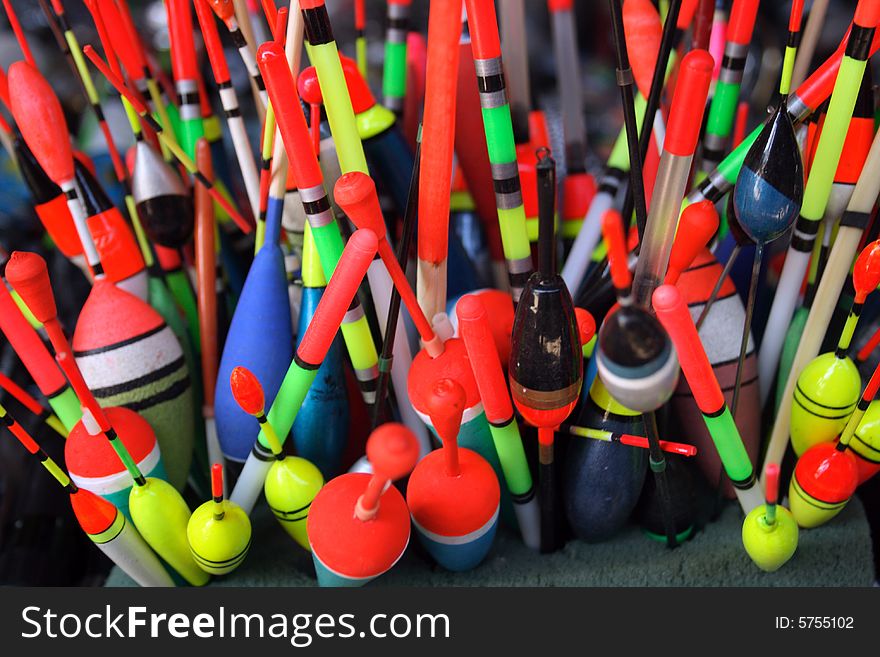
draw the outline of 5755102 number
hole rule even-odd
[[[775,629],[853,629],[854,625],[854,618],[850,616],[799,616],[795,617],[777,616],[775,620]]]

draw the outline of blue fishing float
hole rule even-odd
[[[218,436],[224,456],[232,461],[243,462],[247,457],[257,437],[258,431],[251,418],[239,408],[232,395],[228,382],[233,368],[240,365],[245,366],[255,374],[263,384],[269,401],[274,398],[293,355],[293,334],[283,253],[278,243],[280,231],[280,219],[277,213],[267,219],[265,241],[263,246],[254,258],[235,310],[224,346],[218,373],[215,397],[215,411]]]

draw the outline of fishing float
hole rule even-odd
[[[237,505],[226,499],[224,495],[223,466],[219,463],[214,463],[211,468],[211,484],[212,500],[202,504],[193,512],[187,524],[186,533],[192,556],[200,568],[211,575],[225,575],[236,569],[245,559],[250,549],[252,530],[248,515]]]
[[[557,429],[561,433],[566,433],[572,436],[636,447],[643,449],[649,449],[648,439],[644,437],[604,430],[578,426],[564,423]],[[691,457],[696,455],[698,451],[695,446],[674,441],[660,440],[659,445],[664,452],[680,456]]]
[[[749,47],[751,42],[760,0],[733,0],[726,29],[726,42],[720,72],[717,79],[707,117],[705,134],[703,138],[703,158],[701,167],[703,172],[707,173],[716,167],[725,154],[733,124]]]
[[[252,227],[231,203],[207,178],[186,153],[169,137],[168,132],[149,114],[149,110],[125,84],[118,75],[113,72],[90,45],[86,45],[83,49],[84,53],[111,84],[117,92],[129,102],[135,111],[154,132],[164,146],[169,149],[174,156],[195,179],[198,183],[206,188],[214,200],[228,215],[244,234],[251,233]]]
[[[236,14],[233,0],[208,0],[212,10],[227,28],[234,45],[238,52],[258,93],[254,98],[258,111],[267,110],[269,102],[267,92],[262,76],[257,66],[254,55],[238,20]]]
[[[33,414],[62,437],[66,438],[69,433],[69,431],[54,413],[43,405],[29,393],[6,375],[0,372],[0,388],[11,396]]]
[[[668,548],[675,547],[692,529],[691,517],[678,517],[672,500],[666,458],[659,444],[659,430],[654,412],[669,400],[678,382],[679,367],[669,338],[658,321],[644,309],[633,304],[622,218],[616,211],[609,211],[603,218],[603,234],[608,250],[608,257],[619,305],[607,315],[598,334],[596,357],[597,372],[605,387],[614,399],[628,408],[642,413],[649,445],[649,464],[652,471],[662,516],[662,526]]]
[[[793,226],[804,196],[804,168],[791,119],[787,110],[787,80],[783,79],[780,89],[781,102],[746,155],[732,193],[737,221],[744,232],[755,244],[755,249],[737,367],[736,379],[731,406],[732,414],[736,414],[743,372],[743,367],[750,338],[749,331],[751,325],[764,250],[767,244],[779,238]]]
[[[309,325],[299,344],[267,416],[282,442],[286,438],[308,391],[344,317],[349,310],[358,288],[378,248],[378,239],[371,230],[357,230],[351,235],[340,259],[336,274],[331,277]],[[271,464],[265,455],[268,451],[264,444],[265,438],[261,432],[259,440],[255,442],[234,488],[230,498],[249,513],[253,508]]]
[[[792,398],[789,429],[792,447],[799,456],[815,444],[831,440],[845,427],[858,402],[861,379],[855,364],[847,354],[866,299],[880,284],[880,241],[875,241],[866,246],[855,261],[852,277],[855,294],[835,352],[827,352],[815,358],[800,372]]]
[[[41,393],[68,432],[74,427],[82,415],[78,399],[37,332],[30,325],[17,306],[4,282],[0,287],[0,330],[25,367]]]
[[[386,423],[373,431],[367,442],[367,454],[374,474],[348,473],[337,477],[325,485],[312,502],[307,523],[318,582],[323,587],[362,586],[391,569],[405,552],[410,539],[410,513],[403,495],[389,483],[408,475],[416,464],[419,453],[418,442],[405,426],[395,423]]]
[[[835,241],[828,258],[823,276],[818,283],[796,352],[790,366],[786,385],[778,399],[778,410],[770,438],[772,453],[780,458],[788,441],[791,403],[799,375],[818,353],[839,297],[862,238],[863,231],[867,228],[874,205],[880,191],[880,183],[877,173],[880,168],[880,132],[874,136],[868,155],[845,212],[842,217]]]
[[[450,196],[454,153],[455,125],[448,118],[455,115],[459,48],[462,26],[461,19],[462,1],[433,3],[429,9],[424,113],[422,121],[422,142],[419,185],[417,291],[419,304],[429,318],[446,309],[446,296]]]
[[[227,61],[212,14],[206,0],[194,0],[196,14],[212,71],[217,86],[227,125],[252,212],[255,217],[259,215],[259,178],[236,91],[232,83]]]
[[[518,302],[525,284],[532,272],[531,256],[520,184],[511,114],[502,67],[501,51],[494,3],[481,0],[466,0],[466,5],[475,69],[477,77],[484,130],[495,192],[495,199],[504,255],[507,262],[509,284],[514,302]]]
[[[374,182],[370,176],[357,170],[341,175],[334,188],[334,196],[338,204],[353,223],[359,228],[366,228],[374,232],[378,238],[378,253],[403,301],[416,327],[425,350],[431,358],[435,358],[443,352],[443,341],[437,336],[410,287],[405,273],[398,262],[386,237],[385,226]]]
[[[225,457],[236,462],[245,462],[257,437],[257,429],[246,413],[242,412],[232,397],[228,381],[233,368],[240,365],[246,366],[260,378],[271,399],[276,395],[294,352],[294,340],[283,252],[279,244],[281,214],[274,212],[271,221],[267,215],[263,245],[253,259],[228,329],[219,364],[215,394],[215,413],[218,439]],[[254,349],[253,338],[257,334],[266,338],[260,348]]]
[[[429,405],[430,420],[442,441],[442,448],[431,452],[417,463],[407,482],[406,500],[417,535],[425,548],[438,564],[450,571],[463,571],[472,569],[485,559],[492,545],[497,530],[500,504],[499,482],[491,466],[474,451],[459,447],[456,441],[458,431],[467,400],[465,390],[453,379],[439,379],[433,383]]]
[[[349,438],[350,416],[343,357],[344,349],[341,336],[337,335],[322,362],[316,378],[311,387],[293,424],[292,433],[296,453],[316,465],[327,481],[340,473],[343,455]],[[302,294],[298,323],[297,338],[304,335],[327,285],[310,227],[306,224],[301,268]]]
[[[791,89],[798,51],[802,36],[802,20],[804,4],[804,0],[792,0],[792,5],[790,11],[788,29],[788,36],[784,52],[780,88],[780,94],[787,97]],[[801,76],[796,84],[800,84]],[[814,2],[812,6],[819,4]]]
[[[744,512],[748,513],[761,503],[760,494],[755,478],[754,469],[701,342],[695,326],[680,292],[672,285],[661,285],[652,295],[653,306],[658,318],[672,340],[683,372],[689,383],[695,399],[721,459],[725,471],[732,481],[736,495]]]
[[[645,308],[649,305],[652,292],[662,281],[666,270],[685,186],[699,135],[699,130],[713,66],[711,55],[705,50],[692,50],[681,60],[681,69],[673,97],[659,168],[646,222],[646,227],[633,280],[633,302]]]
[[[656,7],[648,0],[623,0],[621,11],[627,50],[631,58],[632,77],[638,92],[645,96],[650,93],[652,80],[662,41],[663,23]]]
[[[167,0],[165,4],[170,44],[170,56],[180,118],[180,130],[181,145],[189,157],[195,159],[196,142],[204,136],[204,127],[201,114],[201,105],[198,84],[199,74],[194,42],[190,0]]]
[[[68,492],[75,517],[83,530],[101,551],[140,586],[175,586],[173,581],[137,530],[114,505],[86,489],[78,487],[58,465],[34,440],[22,426],[0,404],[0,421],[58,482]]]
[[[878,420],[880,420],[880,402],[871,401],[850,440],[848,447],[856,458],[858,474],[858,484],[861,485],[880,471],[880,431],[878,431]]]
[[[504,479],[513,504],[518,524],[524,543],[533,550],[539,550],[541,542],[540,529],[540,509],[511,400],[494,340],[487,310],[480,296],[468,294],[462,297],[456,305],[459,332],[464,342],[480,395],[504,475]]]
[[[813,244],[829,198],[835,170],[841,154],[847,130],[869,54],[869,45],[874,36],[875,28],[880,19],[880,5],[860,0],[857,6],[845,51],[831,97],[831,101],[804,192],[803,204],[797,221],[768,319],[765,335],[759,355],[759,380],[765,380],[762,390],[765,399],[776,371],[786,331],[794,311],[801,283],[806,273]],[[768,453],[769,462],[779,462],[781,458],[780,448],[771,442],[772,448]]]
[[[208,575],[199,569],[191,557],[184,532],[191,512],[180,494],[171,484],[157,477],[145,477],[117,430],[121,429],[124,436],[131,435],[135,443],[144,443],[144,436],[153,437],[150,425],[136,414],[124,408],[109,408],[105,413],[88,387],[59,321],[45,261],[36,254],[15,252],[7,265],[6,274],[35,315],[43,324],[56,352],[56,358],[79,398],[83,408],[83,418],[71,432],[64,451],[72,457],[71,446],[90,440],[89,454],[94,461],[104,463],[108,460],[106,451],[101,456],[96,445],[108,443],[129,474],[134,483],[128,494],[129,513],[136,527],[150,547],[190,584],[200,586],[207,583]],[[161,473],[162,465],[155,447],[140,464],[156,464],[152,474]],[[107,443],[98,443],[93,439],[101,433],[107,438]],[[98,483],[106,484],[107,476],[98,479]],[[70,467],[76,458],[67,458]]]
[[[330,280],[343,251],[342,236],[325,189],[321,167],[314,153],[310,136],[303,114],[298,106],[291,106],[287,99],[297,97],[294,81],[280,45],[272,42],[261,44],[258,54],[258,62],[267,83],[268,93],[277,112],[276,119],[285,147],[289,152],[289,165],[298,188],[299,196],[314,238],[325,277]],[[369,405],[375,402],[376,380],[378,376],[378,356],[363,309],[358,301],[345,316],[342,333],[364,399]]]
[[[400,117],[402,117],[407,88],[407,38],[412,0],[388,0],[387,6],[382,85],[383,105]]]
[[[78,319],[73,339],[73,354],[98,397],[108,406],[129,406],[143,415],[156,430],[171,482],[180,489],[185,482],[192,456],[192,390],[187,366],[179,343],[160,315],[140,299],[120,289],[103,275],[103,266],[86,227],[77,219],[84,248],[96,278]],[[37,122],[22,126],[22,135],[46,171],[66,193],[73,216],[84,214],[81,198],[77,193],[73,159],[68,140],[66,123],[57,97],[39,73],[24,62],[16,62],[10,69],[9,81],[15,115],[29,117]]]
[[[233,396],[244,412],[256,418],[272,452],[273,461],[267,472],[263,488],[267,503],[284,530],[305,550],[311,550],[307,530],[307,520],[311,503],[324,484],[324,479],[319,469],[310,461],[304,458],[284,455],[280,441],[264,412],[265,399],[262,387],[256,376],[244,367],[236,367],[230,376],[230,385]]]
[[[719,216],[713,205],[708,200],[688,206],[684,209],[679,219],[679,224],[670,254],[669,262],[665,277],[664,283],[673,285],[677,284],[683,273],[689,269],[702,250],[706,248],[719,229]]]
[[[752,510],[744,520],[742,528],[742,540],[746,551],[754,563],[762,570],[769,572],[776,571],[789,561],[796,551],[798,542],[798,524],[790,511],[778,504],[779,466],[771,463],[767,465],[765,476],[765,503]]]
[[[554,429],[570,415],[577,402],[583,378],[581,345],[571,297],[563,280],[557,272],[554,240],[555,163],[547,149],[539,150],[537,164],[540,231],[538,271],[529,277],[517,308],[511,340],[511,353],[508,370],[511,393],[517,409],[529,424],[538,428],[539,440],[539,476],[541,515],[541,549],[548,553],[558,548],[558,520],[556,480],[554,461]]]

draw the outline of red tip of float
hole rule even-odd
[[[355,114],[359,114],[369,109],[375,105],[376,101],[369,87],[358,69],[355,60],[340,54],[340,59],[342,66],[346,83],[351,100],[353,110]]]
[[[700,0],[683,0],[681,4],[678,18],[676,26],[679,30],[686,30],[691,24],[694,18],[699,1]]]
[[[223,465],[220,463],[214,463],[211,467],[212,496],[215,500],[223,497]]]
[[[675,240],[671,251],[666,282],[674,284],[681,273],[687,269],[717,231],[719,224],[719,216],[712,202],[705,200],[688,206],[683,212],[681,216]],[[671,276],[675,280],[668,280]]]
[[[215,77],[218,82],[229,81],[230,75],[226,59],[213,16],[206,0],[194,0],[197,17],[210,64]]]
[[[627,250],[623,230],[622,217],[616,209],[608,209],[602,217],[602,234],[607,246],[612,281],[616,289],[621,290],[628,288],[632,280],[627,261]]]
[[[856,260],[853,271],[853,283],[856,294],[856,302],[863,302],[866,297],[880,285],[880,239],[867,245],[861,252]]]
[[[738,0],[732,4],[727,30],[727,40],[734,43],[748,45],[751,41],[754,26],[759,3],[759,0]]]
[[[675,155],[684,156],[691,156],[694,152],[699,135],[714,63],[712,56],[705,50],[692,50],[682,60],[681,69],[674,93],[668,121],[664,145],[664,150]]]
[[[419,450],[418,441],[410,430],[400,423],[386,423],[374,430],[367,441],[366,454],[375,472],[393,481],[401,478],[410,472],[415,466],[419,457]]]
[[[466,404],[466,395],[462,386],[454,380],[449,378],[442,378],[433,383],[427,402],[429,415],[431,419],[431,423],[444,443],[454,441],[457,436]]]
[[[257,377],[249,370],[242,366],[235,366],[230,375],[230,385],[233,397],[244,412],[255,416],[260,414],[264,411],[265,401],[263,389]]]
[[[11,111],[25,141],[49,177],[58,185],[74,178],[74,168],[72,151],[66,122],[60,102],[49,84],[36,68],[22,61],[17,61],[9,67],[8,76],[11,105]]]
[[[70,497],[72,507],[79,524],[86,533],[93,536],[102,533],[111,527],[117,516],[118,510],[112,503],[86,489],[80,488],[76,493]]]
[[[659,51],[662,35],[662,23],[658,12],[651,0],[625,0],[622,9],[624,29],[630,62],[637,87],[643,96],[647,97],[650,91],[654,69]]]
[[[161,316],[150,306],[140,299],[119,288],[107,279],[101,279],[94,282],[92,290],[83,307],[72,341],[72,346],[75,352],[101,348],[137,337],[161,327],[164,322]],[[126,321],[113,321],[113,317],[125,317]],[[88,322],[82,320],[86,317],[90,318]]]
[[[46,263],[40,255],[30,252],[14,251],[6,267],[6,276],[8,281],[19,294],[29,309],[40,322],[45,323],[56,318],[57,310]]]
[[[768,503],[775,504],[778,499],[778,493],[780,470],[779,465],[774,463],[768,463],[765,469],[765,498]]]
[[[135,80],[143,80],[146,63],[142,55],[139,44],[133,43],[129,40],[130,34],[121,14],[113,0],[85,0],[86,4],[93,16],[99,15],[104,24],[111,48],[122,63],[129,77]],[[111,53],[105,53],[108,59],[112,57]]]
[[[860,26],[867,27],[874,27],[880,24],[880,3],[875,0],[859,0],[854,16],[853,22]]]
[[[796,32],[800,31],[804,4],[804,0],[793,0],[790,15],[788,28],[790,32]]]
[[[315,67],[310,65],[302,71],[297,79],[297,91],[304,101],[310,105],[321,105],[323,102],[323,98]]]
[[[232,0],[208,0],[209,3],[212,9],[219,18],[225,22],[229,21],[232,18],[234,18],[234,6]],[[301,7],[305,7],[305,3],[300,2]]]
[[[370,176],[360,171],[352,171],[341,176],[337,181],[334,187],[334,198],[336,202],[357,227],[371,230],[381,239],[385,238],[386,229],[374,182]]]
[[[595,319],[589,311],[583,308],[575,307],[576,322],[577,322],[580,340],[582,345],[586,345],[593,338],[596,333],[596,324]]]

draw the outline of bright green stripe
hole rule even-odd
[[[316,70],[332,135],[336,145],[340,166],[343,173],[354,171],[369,173],[360,138],[357,131],[355,118],[347,88],[336,44],[332,42],[315,46],[306,47],[309,57]]]
[[[787,96],[789,94],[794,65],[797,53],[797,49],[790,46],[786,46],[785,51],[782,70],[780,88],[780,93]]]
[[[490,430],[508,488],[513,495],[520,495],[529,491],[532,487],[532,480],[518,427],[515,420],[503,427],[497,427],[490,424]]]
[[[99,103],[99,96],[94,86],[92,78],[89,72],[78,42],[71,30],[67,30],[64,34],[65,39],[86,92],[90,103],[95,104]]]
[[[197,304],[191,285],[183,269],[179,269],[175,271],[167,273],[166,278],[168,286],[178,304],[183,311],[186,318],[188,331],[193,345],[200,345],[199,321],[198,317]]]
[[[33,314],[20,296],[17,291],[13,289],[11,292],[11,296],[19,310],[26,319],[32,328],[37,329],[42,328],[42,324]]]
[[[718,81],[716,86],[707,121],[706,131],[710,134],[722,137],[729,136],[732,126],[740,91],[740,85]]]
[[[367,78],[367,45],[365,37],[356,37],[356,58],[358,70],[365,79]]]
[[[333,222],[317,228],[311,228],[312,235],[314,239],[326,279],[329,280],[333,273],[344,249],[344,245],[340,231],[337,224],[334,220]]]
[[[804,193],[801,215],[806,219],[817,221],[821,220],[829,198],[835,173],[865,68],[866,62],[844,57],[837,76],[829,107],[812,164]]]
[[[497,210],[504,254],[507,260],[519,260],[530,256],[531,252],[527,232],[524,208],[521,204],[518,208],[506,210],[502,209]]]
[[[383,72],[383,93],[384,97],[403,98],[406,92],[407,72],[406,58],[407,54],[407,47],[406,43],[385,42],[385,56]]]
[[[743,141],[743,142],[722,161],[716,169],[732,187],[735,183],[746,155],[760,133],[764,125],[758,125]]]
[[[313,238],[312,231],[308,223],[306,223],[304,229],[301,274],[303,286],[311,288],[325,287],[327,283],[326,278],[322,269],[320,257]]]
[[[497,107],[482,109],[482,115],[486,137],[488,154],[490,162],[494,164],[501,164],[516,161],[516,152],[509,104]]]
[[[196,145],[199,139],[205,136],[203,123],[201,118],[182,120],[181,124],[182,134],[182,147],[189,157],[195,160],[196,156]]]
[[[283,444],[287,437],[311,385],[316,377],[318,370],[305,370],[292,361],[273,402],[268,414],[268,420],[276,431],[279,441]],[[267,450],[271,449],[261,429],[258,440]]]
[[[58,466],[56,462],[50,458],[43,462],[44,467],[51,473],[56,480],[63,485],[67,487],[70,483],[70,480],[65,472]]]
[[[119,437],[110,441],[112,447],[128,472],[132,477],[134,479],[143,476],[136,463]]]
[[[752,466],[738,430],[731,415],[729,408],[725,405],[723,413],[719,416],[713,417],[703,416],[706,425],[719,454],[721,460],[727,474],[733,481],[741,481],[749,479],[753,472]]]
[[[82,416],[82,410],[79,401],[71,387],[66,386],[63,392],[47,400],[54,412],[68,430],[72,430]]]

